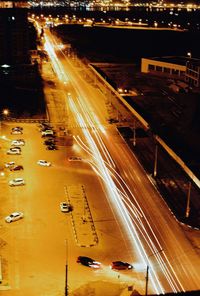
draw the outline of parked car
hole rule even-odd
[[[18,150],[21,152],[21,147],[15,146],[16,147],[11,147],[10,150],[13,151],[17,149]]]
[[[8,155],[20,155],[21,153],[18,149],[14,149],[14,150],[9,149],[7,152]]]
[[[22,132],[23,128],[24,127],[16,126],[18,127],[14,127],[13,126],[12,131],[17,130],[21,130]]]
[[[110,118],[112,119],[108,119],[108,122],[112,124],[113,123],[118,123],[120,121],[118,119]]]
[[[25,185],[25,182],[23,178],[16,178],[14,179],[9,181],[9,185],[12,186],[18,186]]]
[[[55,144],[55,139],[50,138],[50,139],[45,140],[44,143],[46,145],[50,145]]]
[[[51,129],[52,128],[49,123],[40,123],[38,126],[40,129],[45,128]]]
[[[54,131],[50,129],[46,129],[48,130],[42,131],[42,136],[53,135],[54,135]]]
[[[25,215],[21,212],[14,212],[9,215],[10,216],[5,217],[5,221],[8,223],[10,223],[14,221],[16,221],[23,218],[24,216]]]
[[[112,262],[111,265],[111,269],[122,270],[128,270],[133,268],[133,265],[130,264],[126,262],[118,261],[114,261],[116,262]]]
[[[10,161],[10,162],[5,163],[5,165],[3,165],[7,168],[10,168],[15,165],[15,162],[14,161]]]
[[[20,141],[24,143],[25,145],[25,140],[23,139],[17,139],[17,141]]]
[[[46,135],[42,135],[42,138],[45,138],[50,139],[48,138],[54,139],[56,137],[55,134],[48,134]]]
[[[15,130],[11,131],[11,134],[22,134],[24,133],[20,130]]]
[[[68,212],[72,211],[72,207],[69,203],[65,202],[61,202],[60,204],[60,208],[62,212],[68,213]]]
[[[19,139],[18,140],[14,140],[11,142],[11,146],[24,146],[25,144],[25,142]]]
[[[45,148],[48,150],[57,150],[58,149],[56,145],[49,145]]]
[[[37,164],[43,166],[51,166],[51,162],[49,162],[45,160],[38,160]]]
[[[100,268],[101,264],[101,263],[94,260],[88,257],[84,256],[79,256],[77,259],[77,263],[79,263],[85,266],[87,266],[93,268]]]
[[[52,127],[48,126],[44,126],[40,128],[40,132],[43,132],[48,130],[52,130],[53,131]]]
[[[81,161],[83,159],[80,157],[72,156],[74,157],[69,157],[68,160],[71,161]]]
[[[23,170],[24,169],[22,165],[14,165],[16,166],[11,166],[10,169],[10,171],[14,171]]]

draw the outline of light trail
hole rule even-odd
[[[115,171],[111,173],[112,167],[110,167],[110,174],[115,180],[119,187],[121,187],[122,191],[118,190],[119,197],[124,203],[129,211],[129,216],[133,221],[134,225],[136,225],[138,230],[147,244],[152,253],[156,258],[161,268],[163,273],[167,279],[175,293],[179,287],[175,282],[174,277],[182,288],[184,290],[174,271],[173,267],[171,266],[167,257],[150,225],[143,212],[140,206],[137,204],[138,208],[134,205],[130,199],[130,196],[128,196],[120,182],[124,183],[125,187],[128,188],[130,193],[134,198],[136,200],[134,196],[131,192],[127,185],[119,174]],[[94,163],[89,162],[93,168],[96,173],[103,179],[104,183],[107,183],[107,181],[98,169],[98,165]],[[158,245],[158,248],[156,247],[151,238],[141,219],[143,217],[149,228],[149,231],[153,236]],[[85,151],[91,155],[91,151],[85,144],[83,145],[82,141],[79,136],[77,142]],[[165,259],[168,262],[169,268],[165,263],[160,253],[161,251]],[[148,264],[151,266],[149,258],[145,252]],[[108,167],[109,163],[104,162]],[[170,270],[171,270],[173,274],[172,276]],[[140,246],[142,244],[140,240]]]
[[[126,230],[131,238],[131,242],[134,248],[136,247],[144,265],[150,265],[150,277],[153,287],[157,294],[163,293],[165,292],[161,284],[155,271],[154,267],[149,258],[150,256],[154,256],[162,270],[163,273],[173,292],[184,291],[183,287],[179,280],[164,251],[161,252],[170,268],[170,270],[164,261],[160,253],[162,248],[155,234],[137,201],[128,186],[118,173],[114,169],[115,165],[98,131],[98,126],[101,126],[100,122],[94,113],[93,113],[88,105],[88,101],[84,103],[85,97],[81,97],[75,99],[74,101],[71,96],[68,98],[70,107],[79,126],[83,127],[82,131],[89,146],[88,151],[94,160],[93,167],[94,169],[104,182],[107,193],[107,198],[109,195],[109,200],[117,211],[119,216],[123,221]],[[57,57],[50,41],[46,35],[45,37],[46,42],[45,44],[53,65],[55,71],[61,81],[66,80],[67,76],[62,65]],[[151,251],[152,255],[148,256],[139,236],[138,232],[142,235],[149,248]],[[151,232],[159,248],[156,247],[149,234],[149,230]],[[138,207],[134,206],[130,200],[130,196],[131,196]],[[148,231],[141,219],[142,217],[148,227]],[[86,152],[87,148],[83,144],[82,147]],[[120,190],[116,187],[115,181],[120,188]],[[99,129],[100,131],[105,133],[105,130]],[[103,156],[106,160],[106,162],[104,161]]]
[[[138,235],[127,211],[126,208],[121,200],[120,196],[119,196],[117,188],[112,179],[102,157],[96,144],[88,129],[83,129],[83,132],[86,138],[96,162],[97,162],[98,169],[101,173],[103,180],[106,180],[106,188],[110,198],[114,201],[113,205],[120,213],[120,217],[122,217],[125,223],[130,235],[132,239],[131,242],[134,242],[134,249],[135,245],[142,259],[144,264],[148,261],[143,258],[149,259],[142,245]],[[153,265],[151,271],[155,277],[151,277],[152,283],[157,294],[164,293],[164,291],[160,283],[154,270]],[[84,120],[77,108],[72,98],[69,102],[70,106],[77,118],[80,124],[84,125]],[[115,207],[117,203],[118,207]]]

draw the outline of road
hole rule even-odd
[[[23,150],[22,156],[15,156],[24,167],[23,176],[27,183],[24,187],[16,188],[9,188],[7,183],[10,179],[11,173],[6,172],[6,176],[1,179],[2,184],[1,197],[4,207],[1,211],[1,229],[5,275],[3,286],[9,290],[1,291],[2,295],[64,295],[65,285],[65,265],[68,265],[68,278],[69,294],[74,295],[78,292],[82,295],[88,294],[95,290],[110,296],[116,288],[120,296],[120,290],[132,284],[139,293],[144,293],[145,287],[145,275],[147,264],[149,268],[149,292],[156,292],[199,289],[199,257],[186,238],[180,225],[175,220],[155,189],[151,181],[112,125],[108,125],[105,118],[107,117],[104,95],[98,89],[85,81],[84,70],[73,66],[73,62],[61,55],[59,59],[51,52],[51,56],[58,67],[60,82],[66,95],[66,101],[68,113],[68,127],[74,134],[74,146],[60,147],[58,151],[47,151],[43,145],[36,124],[23,124],[24,130],[23,137],[27,143]],[[86,189],[87,196],[99,241],[94,247],[82,248],[76,244],[70,216],[60,212],[59,203],[65,199],[65,188],[77,184],[83,184]],[[92,270],[77,264],[76,259],[78,255],[85,255],[94,258],[102,263],[102,268],[98,270]],[[135,268],[131,271],[118,272],[109,270],[110,261],[121,260],[132,263]],[[24,219],[8,225],[3,221],[8,212],[19,209],[25,213]],[[39,159],[46,159],[52,162],[52,168],[40,167],[35,163]],[[3,160],[6,161],[14,157],[6,156],[5,152],[9,146],[9,142],[3,140]],[[74,155],[82,156],[83,161],[77,162],[69,162],[67,158]],[[1,128],[10,139],[10,127],[8,123]],[[50,39],[52,45],[56,40]],[[66,83],[66,78],[71,81]],[[56,108],[51,111],[56,113]],[[15,173],[18,177],[22,174]]]
[[[144,264],[147,262],[151,267],[152,284],[155,290],[168,291],[190,290],[199,288],[199,276],[198,267],[199,257],[192,248],[190,244],[185,238],[183,231],[177,223],[153,186],[150,178],[145,173],[123,142],[120,143],[119,137],[116,132],[106,126],[106,131],[102,129],[105,125],[105,98],[103,99],[98,88],[92,88],[85,80],[81,71],[73,68],[66,58],[60,54],[59,57],[62,67],[62,72],[66,73],[76,90],[72,97],[68,98],[70,110],[73,110],[78,122],[88,128],[83,131],[85,138],[78,142],[80,146],[88,151],[98,163],[96,165],[98,172],[106,184],[107,191],[111,191],[107,194],[109,202],[115,202],[112,205],[119,216],[123,216],[124,230],[125,234],[129,226],[128,236],[133,240],[133,249],[138,248]],[[117,192],[112,182],[109,178],[111,174],[107,175],[105,165],[115,176],[115,186],[117,183]],[[125,206],[125,213],[118,208]],[[134,242],[133,232],[138,237]],[[94,136],[89,131],[90,127],[95,134]],[[127,218],[127,211],[132,214]],[[99,150],[102,156],[99,158]],[[87,144],[83,142],[86,138]],[[83,147],[83,143],[88,147]],[[98,152],[96,152],[96,147],[98,147]],[[123,198],[123,204],[120,203]],[[115,206],[117,202],[119,207]],[[55,38],[52,42],[56,42]]]

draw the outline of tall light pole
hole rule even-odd
[[[157,165],[158,151],[158,145],[156,141],[155,146],[155,152],[154,167],[154,171],[153,176],[156,177],[157,175]]]
[[[161,249],[153,253],[149,256],[147,258],[148,261],[147,262],[146,274],[145,281],[146,279],[145,284],[145,296],[148,296],[148,288],[149,274],[149,260],[148,260],[150,257],[162,252],[163,252],[163,249]]]
[[[191,182],[190,180],[188,187],[187,201],[186,210],[185,217],[188,218],[190,213],[190,202],[191,188]]]
[[[66,248],[66,258],[65,273],[65,296],[68,296],[68,243],[66,238],[65,242]]]
[[[145,280],[146,278],[145,292],[145,296],[149,295],[148,294],[148,286],[149,272],[149,265],[147,265],[146,273],[146,277]]]

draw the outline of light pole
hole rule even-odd
[[[8,116],[10,112],[9,111],[8,109],[4,109],[2,112],[3,116],[6,117]]]
[[[156,177],[157,175],[157,166],[158,152],[158,146],[156,141],[155,146],[155,153],[154,168],[154,172],[153,176]]]
[[[146,281],[145,288],[145,296],[149,295],[148,294],[148,286],[149,272],[149,265],[147,265],[146,274],[146,278],[145,276]]]
[[[66,258],[65,273],[65,296],[68,296],[68,243],[66,238],[65,242],[66,248]]]
[[[149,256],[147,256],[147,266],[146,270],[145,285],[145,296],[148,296],[148,288],[149,274],[149,260],[148,260],[150,257],[162,252],[163,252],[163,249],[159,250],[153,253]]]
[[[188,187],[187,201],[186,210],[185,217],[188,218],[190,213],[190,202],[191,188],[191,182],[190,180]]]

